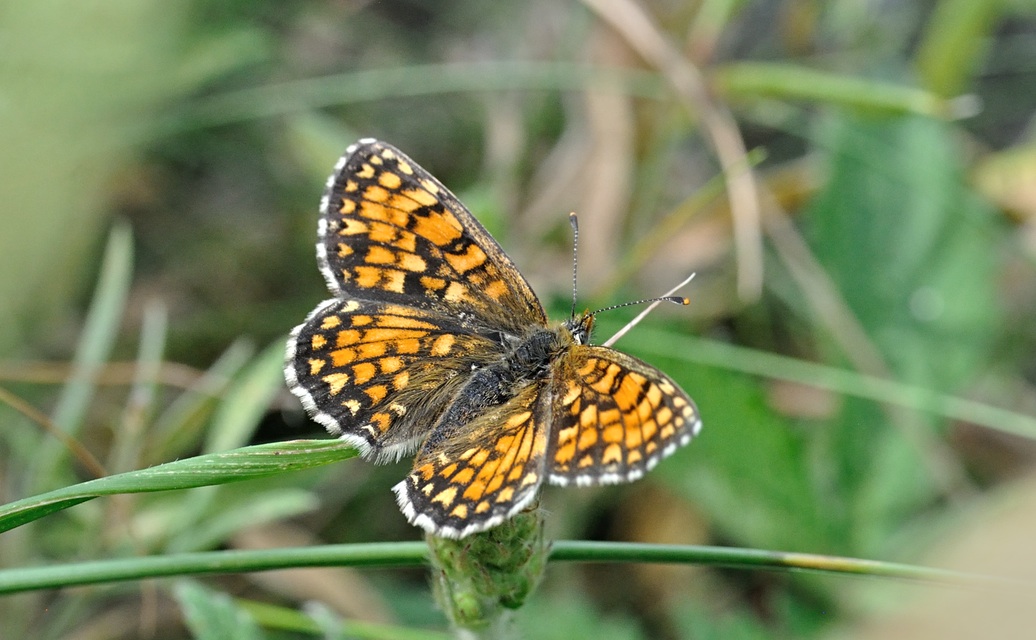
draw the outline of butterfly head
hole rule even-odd
[[[582,345],[589,343],[594,321],[594,314],[587,311],[577,316],[573,315],[563,326],[570,332],[575,342]]]

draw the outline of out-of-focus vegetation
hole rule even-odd
[[[243,445],[320,435],[282,385],[282,338],[326,293],[313,256],[317,201],[334,160],[355,138],[375,135],[401,148],[457,192],[513,257],[557,318],[568,312],[571,210],[580,213],[580,299],[587,308],[659,294],[694,270],[690,308],[660,308],[618,345],[669,372],[698,402],[705,424],[701,437],[633,486],[545,491],[549,535],[559,538],[732,545],[934,564],[1035,581],[1036,419],[1036,9],[1023,0],[662,2],[603,0],[503,3],[346,0],[304,3],[161,0],[12,1],[0,9],[0,503],[96,477]],[[966,594],[884,581],[662,566],[554,566],[515,624],[528,638],[810,638],[968,635],[1032,637],[1036,624],[1016,593]],[[388,491],[407,467],[351,461],[246,483],[94,501],[0,535],[1,568],[201,550],[417,539]],[[206,585],[149,581],[0,598],[0,637],[77,638],[290,637],[331,631],[348,618],[357,637],[413,637],[444,626],[422,572],[334,568],[205,579]],[[637,312],[622,309],[599,318],[599,341]]]

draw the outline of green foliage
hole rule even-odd
[[[346,144],[372,134],[401,147],[464,197],[554,310],[568,313],[569,209],[581,214],[581,305],[653,296],[696,269],[689,310],[659,309],[618,345],[669,372],[696,400],[705,422],[701,437],[629,488],[550,490],[544,497],[547,536],[669,542],[673,548],[557,546],[555,559],[700,563],[694,577],[630,569],[621,583],[555,563],[535,592],[546,555],[537,527],[530,546],[502,544],[503,528],[463,541],[432,544],[446,613],[457,621],[457,601],[473,602],[475,623],[492,607],[520,607],[513,626],[529,638],[819,637],[879,614],[845,582],[801,572],[758,574],[744,568],[814,568],[935,580],[915,567],[768,555],[766,549],[928,562],[920,554],[1000,497],[1010,479],[1032,470],[1022,442],[1036,438],[1031,408],[1034,330],[1031,158],[1036,83],[1028,66],[1035,15],[1028,3],[954,0],[920,3],[780,2],[635,3],[703,76],[702,96],[732,113],[759,186],[764,218],[755,228],[765,255],[762,298],[738,298],[745,239],[733,237],[713,142],[710,119],[671,90],[673,68],[655,68],[641,55],[651,40],[623,41],[600,18],[623,3],[479,4],[463,0],[431,8],[409,3],[15,2],[0,9],[0,77],[6,126],[0,132],[0,301],[0,591],[4,635],[49,638],[94,632],[107,620],[134,631],[150,616],[155,593],[143,587],[41,590],[175,575],[308,566],[415,566],[429,558],[426,546],[385,540],[413,539],[388,490],[405,469],[338,462],[355,454],[308,423],[282,385],[283,336],[326,292],[313,266],[315,211],[324,177]],[[159,585],[159,600],[176,600],[184,628],[162,628],[169,637],[439,637],[423,573],[370,571],[320,586],[322,606],[304,606],[315,594],[284,575]],[[600,338],[619,328],[625,310],[599,317]],[[237,549],[251,536],[282,549]],[[727,543],[729,551],[687,545]]]

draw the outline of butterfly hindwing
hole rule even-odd
[[[553,433],[548,472],[550,483],[587,485],[610,484],[635,480],[698,433],[701,424],[697,408],[687,394],[661,371],[637,359],[607,347],[583,345],[575,345],[556,363],[557,371],[553,382],[555,403]]]
[[[443,184],[401,152],[384,142],[366,139],[349,148],[330,178],[322,202],[317,255],[328,285],[337,296],[380,300],[438,311],[454,316],[465,314],[486,326],[516,334],[534,324],[544,325],[547,321],[541,304],[515,265],[486,230]]]
[[[495,526],[519,512],[534,499],[543,480],[551,419],[550,395],[545,392],[545,380],[527,386],[508,402],[491,407],[467,424],[461,426],[441,441],[425,444],[415,459],[413,471],[394,488],[400,508],[411,522],[440,536],[460,537]]]

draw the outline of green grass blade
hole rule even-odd
[[[97,497],[108,495],[182,489],[236,482],[324,465],[353,457],[357,451],[337,440],[299,440],[246,447],[230,451],[199,456],[81,483],[17,501],[0,507],[0,533],[47,515]]]
[[[767,97],[785,100],[799,100],[844,106],[865,111],[891,113],[910,113],[941,118],[954,117],[952,103],[933,93],[914,87],[818,70],[786,63],[745,62],[726,65],[716,71],[715,82],[727,98],[754,98]]]
[[[410,567],[424,565],[428,559],[428,546],[422,541],[328,545],[283,549],[217,551],[107,560],[0,571],[0,595],[34,590],[182,575],[237,573],[290,568],[328,566],[373,567]],[[793,570],[832,574],[877,576],[963,586],[1017,587],[1036,588],[1036,584],[991,576],[902,564],[835,556],[725,547],[574,541],[558,541],[553,544],[550,559],[554,561],[583,562],[616,562],[702,564],[746,569]]]

